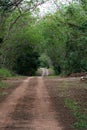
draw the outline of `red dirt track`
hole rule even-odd
[[[0,130],[73,130],[71,127],[72,121],[73,123],[73,118],[64,106],[62,100],[59,98],[56,102],[57,96],[58,95],[52,95],[52,90],[48,90],[51,88],[46,85],[44,78],[40,77],[31,77],[24,80],[22,81],[24,82],[19,85],[8,97],[5,101],[0,103]],[[49,83],[51,86],[50,82]]]

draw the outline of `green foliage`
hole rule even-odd
[[[80,107],[77,102],[73,101],[75,100],[70,99],[66,98],[68,99],[65,99],[65,106],[72,111],[72,113],[75,117],[77,120],[78,121],[74,123],[73,127],[77,130],[83,130],[87,129],[87,115],[82,113],[81,111],[80,113]]]
[[[34,75],[36,70],[38,66],[39,61],[38,60],[39,55],[38,54],[37,52],[33,50],[33,46],[31,45],[22,44],[21,46],[17,47],[16,52],[17,50],[17,54],[19,49],[20,50],[18,55],[15,60],[14,67],[13,65],[13,70],[17,72],[16,73],[23,75]]]
[[[76,112],[79,110],[79,107],[77,103],[73,100],[67,98],[66,100],[65,98],[65,106],[67,106],[71,111]],[[76,114],[75,112],[74,115]]]
[[[44,53],[43,52],[39,58],[40,66],[41,67],[47,67],[47,68],[51,67],[51,62],[49,57]]]
[[[0,66],[3,67],[13,70],[18,73],[23,74],[27,74],[31,75],[32,73],[34,74],[38,66],[42,66],[53,67],[55,71],[56,74],[69,75],[72,73],[83,72],[87,71],[87,15],[86,0],[82,0],[78,3],[79,2],[74,2],[70,4],[65,6],[61,6],[61,10],[56,10],[55,14],[50,14],[39,19],[36,17],[32,16],[30,10],[28,14],[25,10],[23,6],[22,9],[18,8],[13,9],[12,1],[8,0],[5,0],[0,2],[0,29],[2,33],[0,33]],[[25,4],[27,8],[28,7],[34,7],[34,1],[24,2],[24,0],[22,4]],[[39,63],[38,58],[39,56],[40,64],[37,63]],[[35,2],[37,3],[40,2],[39,0]],[[2,16],[3,9],[4,11],[3,15]]]
[[[20,18],[18,22],[14,25],[13,29],[9,32],[9,36],[7,40],[4,43],[1,50],[1,66],[4,67],[5,67],[12,70],[13,71],[18,74],[25,75],[34,75],[39,63],[38,56],[39,58],[39,55],[36,49],[36,46],[34,42],[36,42],[32,38],[34,34],[32,32],[35,21],[35,17],[34,19],[31,15],[27,14],[24,17]],[[28,21],[30,18],[30,22]],[[25,24],[26,21],[26,26]],[[6,60],[3,60],[4,59]]]
[[[51,77],[56,77],[56,76],[55,72],[53,68],[50,68],[48,69],[50,77],[53,78]]]
[[[42,72],[40,68],[38,68],[35,74],[37,76],[41,76],[42,74]]]
[[[0,3],[0,8],[2,11],[6,11],[10,10],[11,6],[10,7],[11,1],[12,0],[1,0]]]
[[[3,68],[1,69],[0,70],[0,76],[1,78],[6,77],[12,77],[13,76],[12,72],[7,69]]]
[[[58,10],[55,14],[52,15],[52,14],[49,15],[44,17],[38,24],[37,29],[38,32],[41,37],[39,43],[40,43],[40,47],[42,50],[42,52],[46,53],[51,60],[51,62],[54,67],[56,74],[70,75],[72,73],[83,72],[87,71],[87,35],[87,15],[81,4],[75,3],[62,8],[61,7],[62,13]]]

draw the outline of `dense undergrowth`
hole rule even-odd
[[[10,70],[3,68],[1,69],[0,70],[0,78],[12,77],[13,75],[13,74]]]

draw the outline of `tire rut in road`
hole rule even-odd
[[[19,99],[20,98],[24,96],[24,91],[26,90],[28,83],[30,79],[31,78],[28,78],[24,80],[23,81],[20,85],[20,86],[17,87],[6,99],[1,105],[0,108],[0,130],[4,130],[5,126],[9,123],[11,119],[10,118],[9,113],[13,112],[17,103]]]
[[[9,123],[8,124],[4,129],[5,130],[34,130],[31,128],[31,124],[34,117],[33,112],[35,98],[36,90],[37,80],[36,78],[32,78],[32,80],[31,78],[27,88],[26,89],[23,97],[19,99],[19,100],[15,108],[14,112],[10,113],[9,116],[11,118]]]

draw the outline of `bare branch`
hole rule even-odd
[[[19,6],[17,5],[22,4],[20,3],[24,1],[22,0],[15,0],[8,5],[12,7],[13,6]]]

